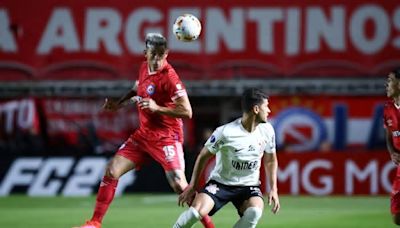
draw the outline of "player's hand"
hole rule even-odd
[[[192,202],[195,196],[196,192],[192,185],[190,185],[179,195],[178,200],[178,205],[181,206],[185,206],[185,202],[186,203],[190,205]]]
[[[156,112],[159,108],[159,107],[153,99],[149,98],[144,98],[138,103],[141,110],[142,109],[147,109],[152,112]]]
[[[271,211],[275,214],[278,213],[278,212],[280,208],[280,204],[278,195],[277,191],[270,191],[268,195],[268,205],[270,206],[272,205]]]
[[[117,102],[117,101],[110,99],[106,98],[105,101],[104,106],[103,104],[103,109],[109,111],[116,111],[121,107]]]
[[[390,153],[390,155],[392,162],[394,162],[395,165],[399,165],[400,163],[400,154],[398,153]]]

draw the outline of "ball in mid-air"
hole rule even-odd
[[[196,40],[199,36],[201,32],[201,24],[197,17],[191,14],[186,14],[179,16],[175,21],[173,27],[173,32],[179,41],[190,42]]]

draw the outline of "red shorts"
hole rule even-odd
[[[162,166],[165,171],[180,170],[184,171],[185,167],[182,145],[179,141],[171,142],[149,141],[143,138],[135,136],[132,136],[122,144],[116,154],[124,157],[132,161],[135,165],[135,169],[140,169],[142,165],[150,161],[151,158],[158,162]]]
[[[399,174],[400,170],[400,166],[398,166],[397,169],[397,173],[392,186],[391,201],[391,211],[392,215],[394,215],[398,213],[400,213],[400,176]]]

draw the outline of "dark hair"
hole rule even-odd
[[[390,72],[393,73],[396,79],[400,79],[400,67],[396,68],[395,69]]]
[[[167,42],[166,38],[162,35],[158,33],[148,33],[146,36],[145,41],[146,49],[149,48],[160,48],[166,50],[167,48]]]
[[[247,89],[243,92],[241,102],[242,110],[243,112],[247,112],[251,110],[255,104],[256,105],[262,104],[264,99],[268,99],[268,97],[262,90],[255,88],[250,88],[248,89]]]

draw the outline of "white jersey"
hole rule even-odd
[[[259,124],[253,132],[249,132],[241,125],[241,117],[239,119],[219,127],[214,131],[212,135],[205,144],[205,146],[211,153],[216,154],[216,164],[210,175],[209,179],[211,179],[223,184],[233,186],[255,186],[260,184],[259,177],[260,175],[261,159],[264,153],[276,153],[275,138],[275,133],[271,123],[265,123]]]

